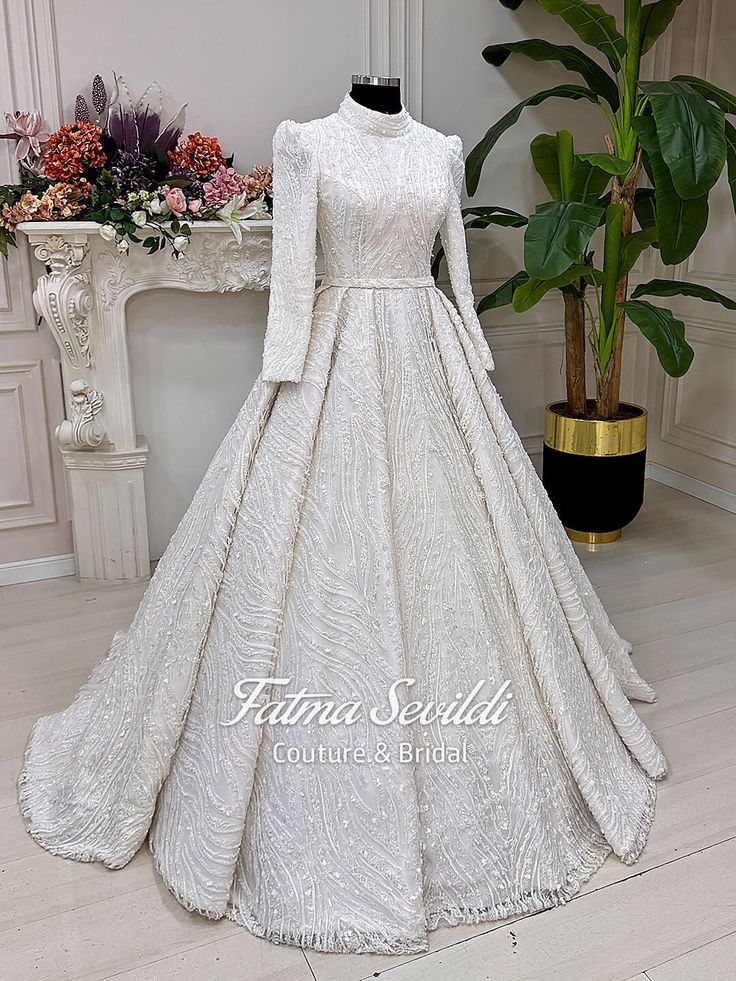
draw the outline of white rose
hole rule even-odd
[[[137,227],[141,227],[145,225],[147,221],[147,216],[145,212],[146,211],[138,210],[132,213],[131,217],[133,222]]]
[[[122,238],[118,239],[116,243],[117,251],[122,254],[127,252],[129,248],[129,243],[127,239]]]
[[[188,237],[184,235],[177,235],[173,241],[173,247],[175,251],[180,253],[185,251],[188,247],[189,241]]]
[[[154,198],[147,204],[148,211],[153,214],[160,214],[162,209],[161,208],[161,203],[158,198]]]
[[[108,241],[112,241],[116,236],[116,230],[114,226],[108,223],[101,226],[99,232],[102,238]]]

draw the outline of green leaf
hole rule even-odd
[[[631,168],[631,164],[617,156],[603,153],[579,154],[580,159],[603,171],[609,175],[621,177],[625,177]]]
[[[528,281],[529,277],[526,271],[522,270],[516,273],[490,294],[483,298],[479,303],[477,309],[477,313],[479,316],[487,310],[494,309],[505,306],[512,303],[513,299],[514,293],[519,286]]]
[[[718,303],[730,310],[736,310],[736,300],[707,287],[683,281],[655,279],[645,283],[638,285],[632,293],[632,300],[644,296],[656,296],[661,297],[684,296],[697,298],[705,301]]]
[[[679,6],[684,0],[658,0],[643,6],[641,14],[641,32],[642,44],[641,51],[643,55],[652,48],[658,38],[666,31],[674,17]]]
[[[680,82],[643,82],[640,87],[649,98],[657,129],[662,156],[671,174],[676,191],[681,198],[688,199],[700,197],[712,188],[722,172],[726,158],[725,119],[722,109],[714,106],[687,84]]]
[[[559,169],[558,146],[558,139],[556,135],[540,134],[531,143],[530,148],[533,164],[553,200],[558,201],[562,200],[562,189]]]
[[[465,228],[483,228],[493,225],[500,227],[510,227],[517,228],[525,226],[528,221],[527,217],[516,211],[496,206],[476,206],[462,209],[462,214],[465,220]]]
[[[490,128],[482,139],[470,152],[466,161],[466,183],[468,192],[471,196],[476,192],[485,160],[502,135],[517,122],[525,108],[537,106],[551,98],[563,98],[575,101],[584,99],[599,105],[599,99],[594,92],[582,86],[570,85],[560,85],[537,93],[524,100],[507,113]]]
[[[662,260],[667,265],[678,264],[690,256],[706,229],[709,212],[707,196],[686,200],[681,199],[676,192],[670,173],[662,157],[655,123],[651,117],[639,117],[634,119],[632,124],[647,155],[645,165],[655,189],[658,236]]]
[[[633,322],[656,349],[659,360],[667,374],[673,377],[680,377],[686,373],[694,359],[694,352],[685,339],[685,326],[683,322],[675,318],[670,310],[656,307],[643,300],[631,300],[622,304],[621,307]]]
[[[631,233],[623,239],[619,261],[618,279],[622,279],[630,273],[642,253],[656,242],[658,233],[655,225],[644,230]]]
[[[524,241],[525,266],[530,276],[542,279],[550,279],[559,276],[580,259],[590,239],[599,225],[601,210],[598,206],[569,202],[555,202],[539,205],[530,217]]]
[[[573,173],[571,200],[589,204],[596,204],[610,181],[610,177],[607,173],[576,156]]]
[[[606,210],[604,253],[604,279],[601,299],[600,326],[601,334],[605,336],[612,332],[614,328],[617,284],[619,277],[620,256],[622,247],[622,229],[624,214],[624,205],[619,203],[611,203]],[[605,360],[600,366],[602,372],[605,368]]]
[[[655,197],[655,192],[653,188],[638,188],[635,195],[634,209],[636,218],[641,228],[647,229],[657,225],[657,219]]]
[[[735,211],[736,209],[736,128],[727,119],[726,124],[727,156],[728,181],[730,188]]]
[[[513,307],[516,313],[526,312],[534,306],[550,291],[568,286],[584,278],[592,282],[600,282],[603,274],[589,266],[581,264],[575,264],[559,276],[545,280],[534,278],[529,279],[517,288],[513,296]]]
[[[736,114],[736,97],[727,91],[718,87],[707,81],[694,76],[682,75],[678,75],[671,80],[674,82],[681,82],[686,84],[708,100],[713,102],[726,113],[732,114]]]
[[[558,62],[569,70],[580,74],[591,90],[608,102],[615,113],[620,107],[620,97],[615,80],[595,61],[575,46],[554,44],[544,39],[530,39],[510,43],[489,45],[483,51],[483,57],[489,63],[497,67],[501,67],[512,54],[519,54],[538,62]]]
[[[557,133],[557,146],[561,187],[561,200],[571,201],[572,184],[572,180],[575,157],[574,146],[574,140],[572,134],[566,130],[562,130]]]
[[[543,181],[552,199],[556,201],[563,200],[562,183],[560,171],[560,156],[558,135],[541,134],[532,141],[531,153],[535,169]],[[608,175],[576,155],[574,158],[569,199],[580,203],[595,204],[609,181]]]
[[[538,0],[539,5],[549,12],[559,16],[575,31],[582,40],[601,51],[608,59],[613,69],[617,72],[621,67],[621,61],[627,50],[626,39],[619,33],[614,17],[598,4],[586,2],[586,0]]]
[[[440,246],[435,253],[431,265],[430,273],[434,280],[437,282],[439,275],[441,264],[445,254],[444,249]]]

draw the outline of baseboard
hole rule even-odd
[[[0,586],[10,585],[41,580],[76,575],[76,566],[74,554],[67,554],[19,561],[10,563],[0,564]]]
[[[647,465],[646,474],[648,478],[664,484],[705,502],[709,503],[729,512],[736,513],[736,494],[729,492],[703,481],[650,461]]]
[[[530,456],[541,456],[543,450],[544,438],[543,434],[533,434],[522,437],[522,443],[526,452]]]
[[[522,443],[526,452],[529,456],[537,472],[541,475],[542,469],[543,435],[532,434],[522,437]]]

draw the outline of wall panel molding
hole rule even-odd
[[[43,111],[45,119],[51,128],[57,127],[62,122],[62,104],[58,66],[56,29],[53,0],[1,0],[5,25],[8,66],[12,81],[12,92],[17,108],[37,107]]]
[[[5,465],[0,480],[0,530],[54,523],[57,517],[50,457],[43,372],[42,362],[0,364],[0,444]]]
[[[663,441],[728,464],[736,466],[736,430],[732,433],[720,433],[702,428],[687,420],[684,398],[683,381],[668,376],[665,381],[660,435]],[[700,318],[698,324],[689,326],[688,333],[691,340],[697,347],[708,346],[730,351],[736,351],[736,331],[720,321]]]
[[[67,516],[61,461],[51,443],[52,430],[63,415],[60,372],[56,349],[46,329],[40,326],[33,304],[32,261],[25,236],[18,235],[18,250],[11,250],[10,261],[0,260],[0,444],[3,464],[0,468],[0,554],[12,582],[60,568],[54,556],[69,553],[72,542]],[[53,0],[0,0],[0,101],[3,111],[38,109],[50,130],[62,122],[62,105],[57,52],[57,35]],[[16,182],[17,168],[12,141],[0,142],[0,182]],[[24,571],[14,567],[19,563],[37,563],[37,556],[53,556]],[[60,566],[69,572],[68,564]]]
[[[726,366],[736,363],[736,326],[732,312],[676,297],[669,305],[686,324],[686,335],[697,352],[691,371],[682,378],[661,377],[661,369],[653,353],[649,353],[648,399],[652,416],[650,460],[665,473],[678,473],[677,480],[693,483],[688,492],[725,507],[712,497],[717,490],[712,482],[723,483],[722,494],[736,492],[736,395],[725,379]],[[691,7],[678,13],[680,28],[667,33],[666,42],[659,47],[655,59],[658,78],[683,73],[709,78],[718,83],[718,72],[723,76],[723,59],[731,57],[727,39],[736,28],[736,9],[722,0],[695,0]],[[667,278],[689,280],[706,284],[736,296],[736,269],[724,261],[723,244],[729,240],[721,222],[734,223],[729,196],[719,187],[715,188],[708,233],[694,254],[676,268],[659,265],[654,273]],[[701,495],[697,488],[711,489]],[[663,481],[679,487],[668,478]]]
[[[422,109],[423,0],[365,0],[365,16],[364,69],[368,74],[401,78],[402,82],[404,103],[414,118],[421,121]]]
[[[0,0],[0,15],[3,24],[0,64],[0,89],[2,93],[3,111],[39,109],[51,129],[61,122],[61,102],[56,49],[56,30],[52,0]],[[36,330],[36,320],[31,299],[30,261],[26,244],[20,240],[18,251],[13,250],[9,262],[3,261],[0,273],[0,333]],[[14,155],[14,143],[3,140],[0,149],[0,182],[13,182],[18,178]]]

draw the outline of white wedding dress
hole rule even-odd
[[[477,922],[565,903],[613,850],[627,864],[638,858],[653,819],[656,780],[666,773],[665,758],[628,700],[655,697],[630,661],[630,647],[615,632],[584,573],[486,372],[494,365],[473,307],[460,206],[462,144],[414,121],[407,112],[384,116],[346,97],[335,114],[303,124],[282,122],[274,138],[275,198],[272,286],[262,374],[221,446],[158,566],[128,632],[120,633],[71,706],[34,726],[20,783],[21,806],[30,833],[46,850],[68,858],[122,868],[148,838],[159,874],[182,905],[214,918],[228,916],[260,936],[328,951],[412,952],[427,949],[427,932],[442,923]],[[353,725],[258,725],[252,716],[227,727],[240,705],[233,688],[241,678],[291,678],[275,697],[305,689],[369,707],[386,703],[390,685],[400,678],[417,679],[401,696],[424,701],[453,699],[486,678],[488,694],[510,681],[508,716],[499,726],[377,726],[364,715]],[[281,747],[364,748],[368,762],[278,762]],[[466,761],[405,763],[392,754],[407,739],[417,747],[466,746]],[[457,310],[433,284],[428,266],[438,230],[445,248]],[[319,232],[328,274],[315,298],[315,232]],[[387,746],[388,762],[370,759],[380,742]]]

